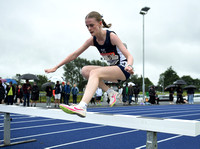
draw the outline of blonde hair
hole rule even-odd
[[[112,24],[108,24],[104,21],[103,16],[98,13],[99,12],[93,11],[89,13],[85,18],[85,19],[90,18],[95,18],[97,22],[98,20],[98,22],[102,21],[103,27],[104,28],[109,28],[113,25]]]

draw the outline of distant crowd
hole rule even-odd
[[[13,85],[11,81],[9,84],[6,84],[0,80],[0,104],[13,105],[13,104],[25,106],[29,107],[30,106],[36,107],[38,101],[40,96],[40,92],[39,88],[35,82],[34,82],[32,86],[28,80],[25,81],[27,82],[21,85]],[[59,107],[59,104],[62,103],[69,105],[70,96],[72,96],[73,102],[73,104],[77,104],[77,98],[79,93],[79,89],[76,84],[73,84],[73,86],[71,86],[70,82],[64,83],[63,81],[60,85],[60,83],[58,80],[52,88],[52,84],[47,82],[46,87],[45,85],[46,99],[46,107],[49,108],[52,106],[52,97],[54,100],[54,107]],[[139,92],[140,92],[138,87],[126,84],[124,87],[120,87],[120,86],[116,89],[119,93],[118,98],[123,105],[128,105],[132,104],[132,102],[138,103],[138,96]],[[103,93],[102,89],[98,88],[91,101],[91,104],[94,104],[99,106],[102,105],[102,101],[107,101],[108,105],[109,103],[109,98],[106,92]],[[133,97],[135,97],[135,100],[133,100]]]
[[[11,81],[8,85],[3,82],[0,79],[0,104],[13,105],[13,104],[27,106],[27,107],[32,106],[36,107],[37,101],[38,103],[40,91],[38,86],[37,85],[35,81],[32,86],[28,80],[25,81],[27,82],[22,85],[13,85]],[[58,107],[61,101],[59,100],[63,99],[63,103],[68,104],[69,104],[70,93],[71,94],[72,94],[73,99],[73,103],[76,104],[77,102],[77,96],[79,92],[78,86],[77,88],[75,83],[73,86],[74,87],[71,87],[69,82],[65,85],[64,81],[61,86],[58,80],[53,88],[52,88],[51,84],[45,86],[46,98],[46,104],[48,108],[51,107],[51,100],[53,96],[55,104],[54,107]]]
[[[0,80],[0,104],[5,103],[3,104],[11,105],[15,104],[18,105],[29,106],[27,107],[32,106],[36,107],[36,105],[39,99],[39,95],[40,93],[39,88],[35,82],[34,82],[32,86],[27,79],[23,85],[18,85],[14,86],[11,81],[8,85],[7,85]],[[60,85],[60,83],[61,82],[57,81],[53,88],[50,83],[45,86],[46,98],[46,107],[50,109],[52,102],[52,97],[54,100],[54,107],[59,107],[59,104],[62,103],[69,105],[70,96],[72,96],[73,102],[73,104],[77,104],[77,98],[79,93],[79,89],[76,84],[73,84],[73,86],[71,86],[70,82],[64,83],[63,81]],[[138,85],[134,85],[126,83],[123,87],[119,86],[115,89],[118,93],[118,98],[120,103],[124,105],[138,104],[138,96],[140,92]],[[176,104],[185,103],[193,104],[194,102],[193,100],[194,90],[190,89],[191,90],[187,90],[188,100],[183,99],[183,90],[180,85],[179,87],[169,89],[169,100],[172,105],[174,102],[174,93],[177,92],[177,97]],[[95,93],[90,102],[90,103],[98,106],[102,105],[102,101],[107,101],[108,105],[109,103],[109,98],[106,92],[103,92],[102,89],[98,88]],[[141,101],[149,104],[159,104],[159,98],[156,92],[156,90],[154,86],[150,86],[150,87],[147,93],[146,91],[145,101]]]
[[[0,104],[4,103],[8,105],[13,105],[15,103],[17,105],[23,104],[23,106],[30,106],[30,98],[31,100],[31,106],[36,106],[36,103],[39,98],[39,89],[35,81],[32,87],[28,80],[25,81],[27,82],[22,85],[16,85],[16,86],[11,83],[13,82],[11,82],[7,85],[0,80]]]

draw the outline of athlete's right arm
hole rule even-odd
[[[54,67],[50,69],[45,69],[46,74],[47,73],[51,73],[54,72],[60,67],[65,64],[69,63],[69,62],[74,60],[75,59],[88,48],[88,47],[93,45],[93,37],[90,37],[82,46],[72,53],[70,54],[63,60],[57,65]]]

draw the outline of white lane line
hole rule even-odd
[[[102,127],[106,127],[103,125],[99,125],[97,126],[93,126],[81,128],[72,129],[68,130],[59,131],[47,133],[33,135],[20,137],[10,139],[13,140],[25,139],[29,138],[38,137],[48,135],[50,135],[62,133],[74,131],[85,130],[86,129],[90,129]],[[0,141],[4,141],[2,140],[0,140]]]
[[[178,115],[167,117],[164,118],[175,118],[188,116],[192,116],[199,115],[200,117],[200,113],[195,113],[197,114],[188,114]]]
[[[200,110],[200,109],[198,110],[197,110],[189,111],[191,110],[187,111],[189,110],[180,111],[170,112],[156,113],[144,114],[140,114],[143,115],[148,116],[153,115],[157,115],[170,114],[174,114],[175,113],[176,114],[185,112],[189,113],[194,112],[199,112]],[[154,111],[153,110],[153,112],[154,112]]]
[[[184,136],[182,135],[177,135],[175,136],[161,140],[157,141],[157,143],[159,143],[167,141],[178,138]],[[146,145],[142,145],[144,146],[137,147],[134,149],[139,149],[146,148]],[[200,120],[200,119],[194,119],[198,121]],[[171,118],[170,116],[169,118]],[[195,115],[196,115],[196,114],[195,113]],[[190,116],[191,116],[191,115],[190,114]]]
[[[85,142],[93,140],[95,140],[108,137],[112,137],[113,136],[125,134],[135,132],[140,130],[131,130],[123,132],[122,132],[110,134],[96,137],[85,139],[72,142],[67,143],[54,146],[44,148],[46,149],[50,149],[59,147],[64,146],[70,145],[73,144]]]
[[[38,128],[43,127],[47,127],[51,126],[62,125],[69,124],[80,123],[78,122],[65,122],[63,123],[49,124],[43,125],[39,125],[26,127],[14,128],[10,130],[12,131],[16,130],[20,130],[23,129],[21,130],[27,129]],[[5,130],[0,130],[0,132],[3,131]]]
[[[177,108],[177,105],[175,108],[172,104],[171,107],[167,109],[163,109],[163,107],[159,107],[159,108],[156,106],[151,106],[153,108],[148,108],[149,106],[144,106],[144,108],[140,109],[132,107],[130,108],[126,108],[125,110],[125,106],[123,109],[116,109],[118,108],[110,110],[111,109],[108,109],[104,110],[106,109],[99,110],[98,108],[98,111],[102,113],[105,112],[111,113],[112,112],[120,112],[118,113],[126,111],[128,112],[129,111],[139,112],[143,111],[145,112],[151,110],[155,111],[159,111],[174,110],[182,110],[193,109],[191,110],[195,109],[199,109],[200,108],[195,106],[194,108],[193,106],[189,107],[181,107],[181,104],[180,107]],[[95,110],[91,110],[91,112],[98,112]],[[167,107],[169,107],[168,105]],[[90,113],[90,110],[89,111]]]
[[[184,136],[182,135],[179,135],[175,136],[161,140],[157,141],[157,143],[159,143],[167,141],[178,138]],[[146,148],[146,145],[142,145],[144,146],[137,147],[134,149],[139,149]]]
[[[50,121],[54,120],[55,121],[57,119],[53,119],[47,118],[49,119],[43,119],[37,120],[23,121],[15,122],[11,122],[11,124],[25,123],[29,123],[43,121]],[[4,123],[0,123],[1,126],[2,124],[2,127]]]

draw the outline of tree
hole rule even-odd
[[[38,80],[36,80],[37,85],[41,91],[42,87],[41,89],[42,84],[46,83],[48,80],[47,76],[43,75],[38,75],[36,76],[40,79]]]
[[[179,79],[181,78],[177,75],[177,74],[172,68],[172,66],[170,66],[164,73],[160,74],[160,75],[158,83],[159,86],[163,86],[163,82],[164,82],[164,86],[167,86],[173,84],[173,82],[174,82]]]
[[[195,84],[194,79],[190,76],[189,75],[187,76],[185,75],[180,78],[185,81],[187,84],[188,85],[194,85]]]

